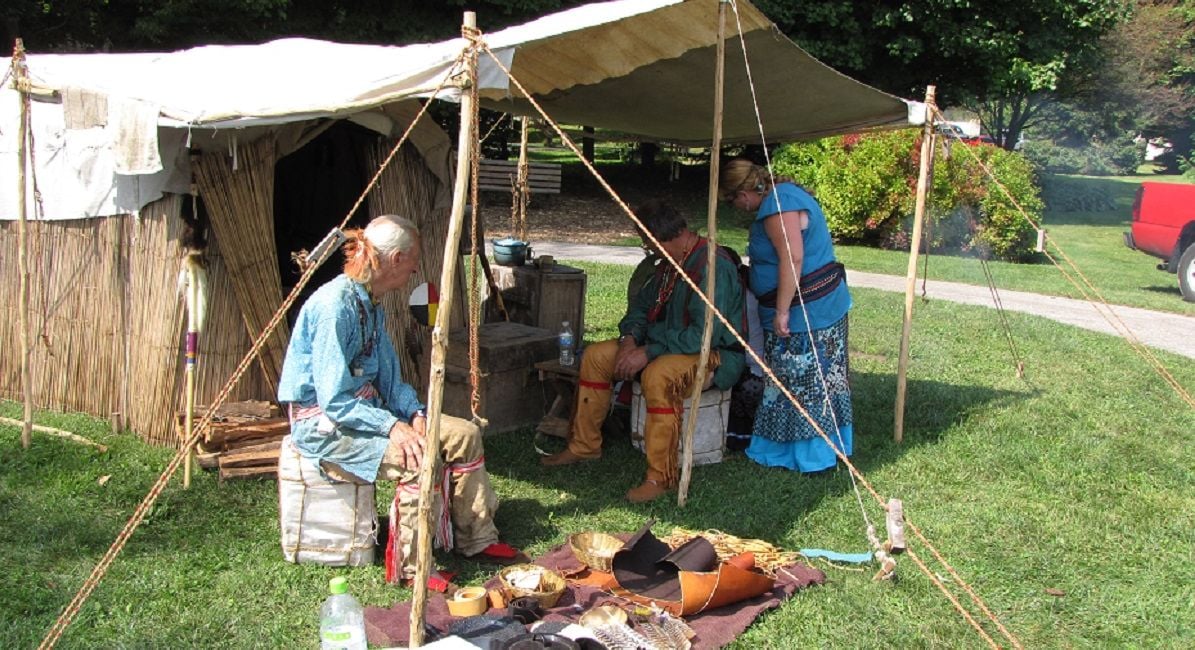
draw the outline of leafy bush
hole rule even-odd
[[[830,230],[837,239],[905,250],[909,245],[920,153],[920,132],[901,131],[839,137],[781,147],[772,161],[777,173],[792,178],[815,194],[825,213]],[[926,245],[934,251],[972,253],[1009,260],[1024,260],[1032,256],[1036,233],[1030,222],[1021,213],[1021,208],[1033,221],[1040,222],[1043,205],[1035,182],[1033,167],[1019,154],[994,147],[943,143],[935,159],[934,177],[927,210]],[[1013,197],[1009,198],[998,187],[1002,184]],[[991,178],[983,169],[991,169]]]

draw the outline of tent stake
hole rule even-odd
[[[931,85],[927,87],[925,103],[926,113],[923,129],[920,156],[920,166],[916,196],[913,230],[910,242],[910,252],[907,270],[904,312],[898,364],[895,410],[894,441],[898,443],[903,442],[904,415],[907,383],[907,369],[909,358],[909,346],[917,267],[917,260],[920,250],[923,224],[928,187],[928,179],[934,153],[933,140],[933,117],[935,109],[935,86]]]
[[[452,300],[455,286],[454,279],[459,256],[459,241],[463,227],[465,203],[470,177],[470,146],[474,128],[474,104],[471,92],[476,74],[477,50],[471,43],[467,62],[467,87],[461,95],[456,174],[450,220],[445,242],[440,285],[440,302],[432,335],[432,342],[427,413],[428,417],[424,456],[420,471],[420,491],[415,551],[416,568],[410,617],[409,648],[421,647],[424,635],[424,613],[427,597],[427,584],[432,562],[432,531],[435,527],[431,505],[434,473],[439,456],[443,393]],[[463,19],[463,31],[470,32],[476,30],[476,13],[466,10]],[[447,503],[441,507],[450,508]]]
[[[17,185],[19,257],[18,263],[20,276],[19,291],[19,300],[21,343],[21,374],[23,398],[23,416],[21,438],[22,447],[27,449],[31,446],[32,418],[32,389],[29,306],[30,282],[28,251],[27,200],[26,194],[27,148],[29,133],[29,85],[23,40],[18,37],[15,41],[12,62],[14,86],[18,93],[20,104],[17,153],[18,161]]]
[[[716,60],[714,96],[714,120],[711,146],[707,206],[707,275],[706,292],[711,301],[715,300],[717,248],[717,223],[716,219],[722,130],[725,44],[725,18],[727,1],[723,0],[718,5],[718,33]],[[682,464],[677,499],[678,507],[686,506],[691,477],[693,460],[693,441],[706,377],[712,337],[713,319],[712,308],[708,303],[705,308],[705,319],[701,349],[684,429]],[[683,265],[686,260],[678,260]]]

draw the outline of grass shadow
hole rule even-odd
[[[675,494],[645,505],[626,502],[624,492],[641,481],[645,467],[643,457],[624,440],[605,440],[601,460],[554,468],[543,468],[528,441],[529,431],[487,440],[487,465],[507,479],[557,496],[532,502],[534,512],[525,509],[521,499],[514,502],[515,512],[499,513],[505,536],[512,520],[525,529],[510,532],[521,545],[538,548],[562,542],[574,520],[594,518],[609,524],[608,532],[632,530],[650,517],[667,526],[679,526],[696,530],[718,529],[738,536],[783,541],[794,521],[815,510],[823,499],[851,491],[849,474],[843,469],[808,476],[778,468],[764,468],[740,454],[729,454],[720,464],[695,467],[686,508],[677,507]],[[923,380],[908,382],[905,440],[899,445],[892,441],[894,376],[890,374],[857,373],[852,378],[856,430],[852,462],[865,474],[894,462],[919,445],[934,444],[977,411],[989,411],[995,403],[1026,398],[1025,393]],[[744,506],[744,500],[777,504],[776,508],[760,508],[757,503]],[[529,521],[528,516],[545,518]]]
[[[1172,296],[1181,297],[1181,291],[1176,282],[1175,284],[1169,285],[1153,285],[1140,287],[1142,290]]]
[[[1138,185],[1133,177],[1113,177],[1109,178],[1065,175],[1049,175],[1042,180],[1042,195],[1048,213],[1046,226],[1064,225],[1105,226],[1127,225],[1131,218],[1131,209]]]

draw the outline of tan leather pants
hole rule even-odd
[[[646,478],[670,487],[678,481],[677,457],[683,402],[689,395],[700,355],[669,354],[658,357],[650,362],[640,375],[639,380],[646,401],[647,415],[644,434],[647,463]],[[572,424],[569,451],[585,458],[600,458],[602,441],[601,426],[609,410],[615,359],[619,345],[615,339],[587,346],[582,356],[575,417]],[[718,366],[718,356],[715,350],[710,357],[710,371]]]

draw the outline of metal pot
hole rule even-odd
[[[505,266],[521,266],[525,264],[530,254],[530,248],[528,243],[524,241],[508,237],[500,240],[491,240],[492,248],[495,261],[497,264]]]

